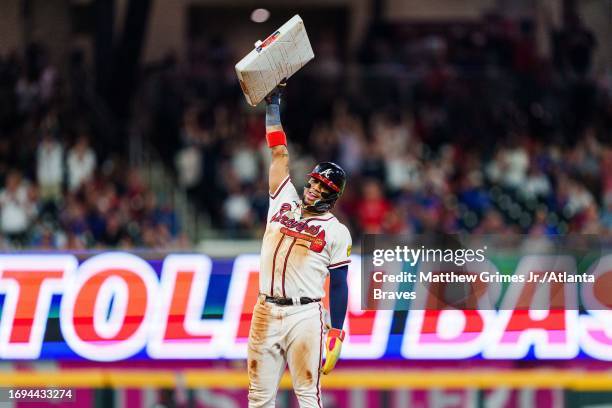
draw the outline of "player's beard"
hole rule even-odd
[[[313,206],[323,197],[315,198],[310,198],[309,199],[308,194],[314,196],[316,195],[310,192],[308,187],[305,187],[303,193],[302,197],[302,201],[305,205],[309,206]],[[310,201],[312,202],[307,202]]]

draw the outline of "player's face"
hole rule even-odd
[[[311,177],[308,181],[308,185],[304,188],[304,202],[308,205],[313,205],[317,201],[332,193],[330,189],[317,179]]]

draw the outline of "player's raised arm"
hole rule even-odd
[[[274,194],[283,180],[289,175],[289,153],[287,147],[287,143],[286,136],[283,130],[281,122],[280,114],[281,84],[271,94],[266,97],[266,138],[272,154],[272,158],[269,170],[269,193]]]

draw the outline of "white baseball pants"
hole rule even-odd
[[[274,407],[278,386],[287,364],[289,368],[295,393],[301,408],[322,408],[320,385],[320,369],[328,318],[327,312],[319,301],[303,305],[281,306],[271,303],[265,302],[265,296],[260,296],[253,312],[248,343],[249,408]]]

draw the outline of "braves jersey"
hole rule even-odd
[[[267,219],[267,225],[262,244],[259,280],[260,292],[269,296],[291,298],[300,297],[321,298],[325,296],[324,285],[329,270],[348,265],[352,242],[349,230],[330,213],[307,218],[301,218],[300,198],[288,175],[280,185],[274,194],[270,194],[270,204]]]

